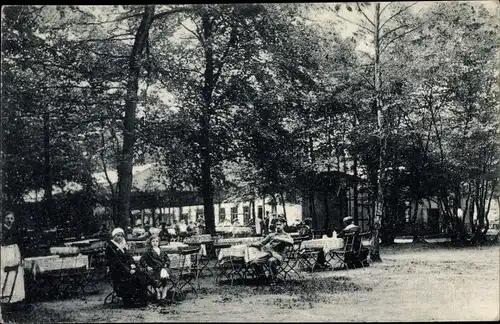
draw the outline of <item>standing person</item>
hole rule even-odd
[[[266,214],[264,218],[264,233],[265,235],[269,234],[269,226],[270,224],[269,211],[266,211]]]
[[[12,290],[12,294],[9,302],[13,303],[21,301],[25,299],[24,272],[21,262],[22,256],[22,238],[18,227],[15,221],[14,212],[8,211],[4,215],[4,219],[1,234],[1,252],[0,256],[1,264],[0,274],[2,291],[4,286],[6,287],[4,291],[6,295],[1,298],[9,296]],[[15,268],[17,265],[17,276],[10,274],[7,279],[7,273],[4,271],[5,267],[11,267]]]
[[[270,232],[274,232],[276,229],[276,223],[278,219],[276,214],[272,214],[272,219],[271,217],[269,228]],[[286,224],[286,221],[285,222]]]
[[[198,234],[200,235],[205,234],[205,224],[203,218],[200,217],[198,220]]]
[[[186,237],[188,236],[187,227],[187,225],[184,219],[181,219],[178,224],[178,236],[179,236],[181,240]]]
[[[114,288],[116,289],[117,295],[123,299],[124,307],[143,306],[147,305],[147,289],[148,285],[155,285],[154,281],[138,268],[132,256],[128,251],[124,230],[118,227],[112,231],[111,238],[106,247],[106,258]]]
[[[257,235],[261,235],[262,234],[263,226],[263,221],[258,215],[255,224],[255,231]]]
[[[146,272],[155,283],[155,287],[157,288],[157,300],[164,300],[167,295],[167,284],[169,276],[168,271],[170,264],[170,260],[166,251],[159,249],[159,236],[153,235],[147,240],[147,249],[141,257],[140,263],[143,268],[147,270]]]
[[[293,245],[294,242],[292,237],[288,233],[284,232],[284,228],[285,220],[280,218],[276,222],[276,231],[268,235],[259,243],[250,244],[250,246],[259,248],[260,251],[250,263],[254,265],[260,276],[264,276],[263,268],[263,264],[268,263],[269,265],[271,284],[275,283],[277,268],[284,258],[283,253],[287,245]]]
[[[188,234],[196,234],[196,230],[194,229],[198,226],[192,221],[191,220],[187,226],[187,230],[186,230]]]

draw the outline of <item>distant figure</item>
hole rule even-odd
[[[166,241],[170,242],[171,240],[171,235],[168,231],[168,230],[167,226],[165,222],[162,222],[161,225],[161,230],[158,236],[161,241]]]
[[[137,238],[142,239],[148,239],[151,235],[151,231],[150,233],[151,226],[149,224],[145,224],[144,227],[144,233],[138,236],[140,237]]]
[[[178,224],[177,230],[177,235],[181,238],[183,238],[189,236],[187,230],[187,226],[184,219],[181,219]]]
[[[138,238],[139,236],[143,235],[145,231],[143,227],[142,222],[140,219],[138,219],[133,229],[132,234],[134,238]]]
[[[313,233],[311,228],[312,220],[311,218],[306,218],[305,220],[304,218],[303,225],[300,227],[299,232],[299,236],[304,240],[311,240],[313,237]]]
[[[261,219],[258,215],[255,224],[255,230],[257,235],[261,235],[263,231],[264,223],[263,219]]]
[[[134,237],[133,234],[133,228],[130,226],[129,225],[126,229],[126,239],[129,240],[133,238]]]
[[[270,220],[269,215],[269,211],[266,211],[266,214],[264,218],[264,233],[266,236],[269,232]]]
[[[270,232],[274,232],[276,228],[276,223],[278,219],[277,215],[275,214],[273,214],[271,219],[270,221],[269,230]],[[285,219],[283,222],[286,224],[286,223]]]
[[[203,219],[201,218],[199,218],[198,221],[198,234],[200,235],[205,234],[205,223]]]
[[[197,227],[195,223],[192,221],[190,221],[187,227],[187,230],[186,230],[188,234],[194,234],[195,232],[195,227]]]

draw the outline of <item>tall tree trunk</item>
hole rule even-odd
[[[200,126],[200,138],[201,162],[202,184],[201,189],[203,200],[206,228],[207,234],[215,234],[215,221],[214,208],[213,185],[211,176],[212,162],[211,131],[210,120],[212,108],[212,100],[214,85],[214,69],[212,41],[212,24],[210,20],[210,15],[207,11],[202,14],[202,25],[204,42],[205,58],[204,84],[203,91],[203,98],[204,102],[199,120]]]
[[[356,152],[353,156],[353,176],[354,174],[353,183],[353,215],[355,223],[359,225],[359,221],[358,200],[358,160]]]
[[[50,150],[50,118],[49,113],[46,109],[43,114],[43,135],[44,169],[44,208],[43,217],[41,221],[42,226],[47,226],[54,214],[54,202],[52,190],[53,186],[53,179],[52,164]]]
[[[380,152],[379,155],[379,161],[377,183],[377,190],[375,206],[375,210],[372,240],[373,248],[370,257],[373,262],[381,261],[379,247],[379,232],[384,211],[385,173],[385,166],[387,139],[387,132],[384,118],[384,114],[381,97],[381,86],[380,55],[380,45],[379,41],[380,33],[380,3],[375,3],[375,19],[374,42],[375,52],[374,73],[375,99],[377,114]]]
[[[146,5],[144,11],[140,24],[137,30],[131,54],[129,60],[129,67],[127,79],[125,106],[125,113],[123,135],[123,143],[121,157],[118,167],[119,207],[120,227],[125,228],[130,225],[130,204],[132,181],[132,174],[134,150],[135,138],[136,111],[138,98],[139,78],[141,69],[141,61],[144,49],[149,36],[149,31],[153,20],[155,9],[155,5]]]
[[[255,197],[253,197],[252,200],[252,210],[251,208],[252,218],[255,225],[257,223],[256,216],[256,208]]]

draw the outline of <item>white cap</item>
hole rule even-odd
[[[112,238],[113,237],[119,233],[123,233],[121,234],[125,235],[124,230],[121,228],[118,227],[114,229],[113,230],[111,234]]]

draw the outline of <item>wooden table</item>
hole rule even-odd
[[[65,242],[64,245],[68,247],[73,247],[71,246],[80,247],[84,247],[89,246],[93,243],[101,241],[100,239],[96,239],[92,238],[93,239],[86,239],[77,241]]]
[[[55,296],[60,297],[70,292],[80,292],[85,293],[84,288],[85,287],[88,273],[89,261],[87,256],[79,254],[72,256],[63,256],[55,255],[27,258],[23,260],[23,267],[27,274],[26,278],[34,290],[33,296],[37,297],[44,296]]]

